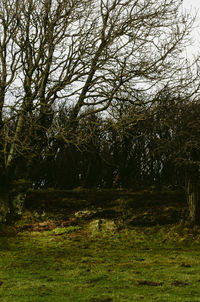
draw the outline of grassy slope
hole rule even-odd
[[[114,196],[113,199],[121,197],[114,202],[107,202],[107,192],[103,192],[96,206],[105,201],[104,207],[99,213],[101,218],[102,212],[108,219],[110,214],[122,223],[121,230],[113,232],[101,232],[91,233],[88,228],[88,222],[74,219],[73,205],[89,206],[84,196],[79,196],[79,201],[73,196],[58,196],[43,192],[38,197],[38,205],[43,204],[51,198],[53,204],[58,205],[59,200],[67,207],[60,209],[60,213],[50,213],[42,214],[44,209],[40,209],[40,215],[27,212],[23,219],[13,227],[0,230],[0,302],[97,302],[150,301],[171,302],[179,301],[186,302],[200,302],[200,252],[199,248],[200,236],[199,230],[192,231],[177,222],[179,217],[183,217],[184,204],[174,203],[171,197],[159,196],[160,203],[156,201],[153,207],[148,200],[155,200],[154,196],[145,195],[143,208],[137,206],[141,201],[140,195],[136,197],[129,194],[124,202],[121,196]],[[162,205],[164,198],[173,202],[169,205]],[[91,202],[95,197],[91,194]],[[97,215],[90,219],[98,219]],[[33,194],[32,201],[36,200]],[[148,224],[152,227],[143,227]],[[167,225],[161,225],[164,221]]]
[[[50,302],[56,301],[60,302],[75,301],[95,302],[118,301],[144,301],[148,302],[155,301],[166,302],[183,301],[200,301],[200,256],[198,232],[195,240],[191,238],[192,234],[188,229],[187,236],[183,237],[177,226],[167,226],[163,227],[141,228],[135,227],[131,230],[123,230],[113,234],[91,234],[83,229],[68,233],[57,235],[51,231],[37,232],[26,232],[13,236],[0,237],[0,279],[3,283],[0,287],[0,300],[4,302]]]

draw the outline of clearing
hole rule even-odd
[[[0,301],[5,302],[97,302],[150,301],[171,302],[179,301],[184,302],[200,302],[200,233],[198,229],[193,230],[183,224],[184,214],[184,206],[179,204],[155,205],[146,204],[143,208],[131,206],[130,196],[128,201],[122,203],[122,199],[103,208],[97,207],[88,208],[88,205],[80,210],[74,209],[70,211],[63,209],[53,213],[46,213],[42,210],[31,210],[27,208],[21,220],[10,226],[1,226],[0,249]],[[129,208],[123,205],[129,203]],[[182,218],[182,222],[178,218]]]

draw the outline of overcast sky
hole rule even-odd
[[[192,56],[200,52],[200,0],[183,0],[183,7],[188,10],[193,14],[197,13],[199,16],[196,20],[196,25],[195,23],[196,28],[193,30],[192,35],[193,45],[187,48],[187,54],[190,56]]]
[[[196,6],[196,8],[200,8],[200,1],[198,0],[184,0],[183,2],[185,7],[186,7],[190,8],[191,6],[195,8]]]

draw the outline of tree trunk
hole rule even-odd
[[[200,201],[199,186],[198,182],[194,180],[190,179],[188,179],[186,189],[187,195],[187,199],[189,210],[189,221],[191,224],[192,225],[200,225]]]
[[[5,194],[0,194],[0,224],[6,222],[7,220],[8,215],[9,217],[10,212],[10,208],[8,198],[9,197]]]
[[[13,160],[16,146],[16,143],[20,135],[22,128],[24,120],[24,114],[23,109],[19,116],[17,124],[15,131],[14,137],[12,142],[11,145],[10,149],[8,153],[6,164],[6,169],[7,169],[11,166],[12,160]]]
[[[0,223],[11,222],[23,214],[23,212],[24,202],[26,197],[27,191],[30,186],[30,182],[22,179],[17,181],[12,181],[7,179],[7,183],[5,180],[5,185],[4,187],[0,187]]]

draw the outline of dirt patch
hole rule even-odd
[[[180,287],[178,286],[183,287],[187,286],[190,284],[187,282],[185,282],[177,280],[171,283],[172,286]]]
[[[101,297],[103,298],[100,297],[98,298],[93,298],[89,301],[94,302],[110,302],[114,300],[110,297]]]
[[[140,280],[142,281],[138,281],[138,285],[143,286],[162,286],[163,284],[163,282],[156,282],[144,280]]]
[[[181,266],[182,267],[186,268],[190,268],[192,266],[189,264],[182,263]]]

